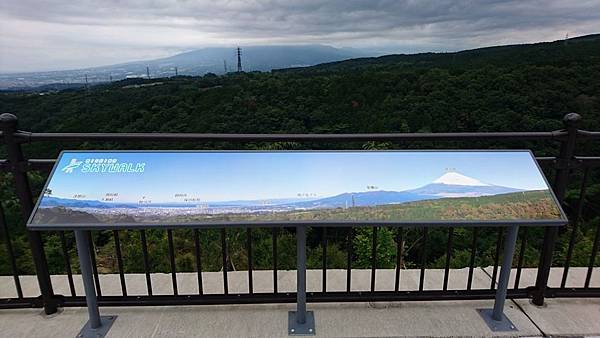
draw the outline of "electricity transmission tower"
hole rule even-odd
[[[241,48],[239,47],[237,47],[237,73],[242,72],[241,54]]]

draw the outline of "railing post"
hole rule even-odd
[[[561,142],[560,153],[557,159],[557,167],[553,190],[559,202],[562,203],[564,199],[568,183],[571,166],[571,162],[575,153],[577,130],[582,117],[576,113],[570,113],[564,116],[563,121],[567,135]],[[542,250],[538,267],[535,289],[532,299],[532,303],[539,306],[543,305],[549,277],[554,249],[559,227],[545,227],[544,238]]]
[[[16,192],[20,202],[23,219],[27,221],[34,207],[33,199],[27,174],[27,168],[25,159],[19,142],[14,135],[17,130],[17,125],[18,121],[15,115],[5,113],[0,116],[0,129],[3,133],[3,139],[6,146],[9,166],[14,178]],[[57,312],[57,302],[55,301],[47,263],[40,232],[27,231],[28,239],[32,253],[44,308],[45,314],[51,314]]]

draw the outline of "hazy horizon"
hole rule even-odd
[[[182,50],[156,58],[145,58],[126,60],[116,63],[91,65],[86,67],[45,70],[19,71],[4,71],[0,70],[0,74],[7,75],[22,74],[54,72],[60,72],[87,69],[91,69],[115,66],[157,60],[171,57],[187,53],[205,50],[218,49],[231,49],[231,55],[232,61],[235,56],[236,47],[242,48],[242,51],[247,48],[268,47],[307,47],[311,46],[330,47],[340,50],[354,50],[357,52],[370,53],[368,50],[350,47],[337,47],[325,44],[267,44],[265,45],[255,45],[241,46],[237,45],[221,46],[217,45],[213,46],[204,46],[190,49]],[[381,52],[373,51],[373,54],[368,56],[380,56],[384,54]]]
[[[0,69],[0,75],[12,75],[38,73],[46,73],[93,69],[107,67],[137,63],[141,62],[152,61],[175,56],[182,54],[198,51],[214,49],[231,49],[233,59],[237,47],[242,48],[242,51],[247,48],[268,47],[307,47],[311,46],[330,47],[339,50],[352,50],[364,54],[356,57],[375,57],[387,55],[399,54],[412,55],[430,53],[455,53],[469,50],[501,46],[499,45],[487,45],[475,46],[471,48],[452,50],[425,50],[410,52],[404,52],[398,51],[391,47],[375,49],[370,49],[342,46],[338,47],[328,44],[321,44],[301,43],[295,44],[292,43],[288,44],[276,44],[254,45],[243,46],[237,45],[222,46],[218,45],[210,46],[204,46],[175,52],[156,58],[145,58],[126,60],[116,63],[90,65],[85,67],[54,69],[45,69],[25,71],[6,71]],[[517,45],[553,42],[558,40],[545,40],[543,41],[535,41],[516,43],[513,44],[509,43],[504,45]],[[600,34],[600,32],[577,36],[569,36],[570,39],[582,36]]]

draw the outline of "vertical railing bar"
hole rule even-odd
[[[86,231],[88,241],[90,250],[90,255],[95,283],[97,296],[102,296],[101,289],[98,272],[96,258],[96,251],[95,246],[91,232],[92,231]]]
[[[560,287],[565,288],[567,280],[570,267],[570,263],[572,256],[573,251],[578,228],[578,221],[574,220],[572,226],[571,236],[570,237],[566,256],[564,265],[563,270]]]
[[[469,270],[467,284],[467,290],[471,290],[472,288],[473,275],[477,249],[478,236],[479,228],[475,227],[473,230],[471,253],[469,266]]]
[[[173,293],[176,297],[178,294],[177,280],[176,271],[175,253],[174,249],[173,236],[172,231],[173,230],[169,229],[167,230],[168,244],[169,256],[170,260],[170,264],[172,283]]]
[[[150,271],[149,257],[147,243],[146,233],[145,230],[140,230],[140,235],[143,257],[145,274],[146,278],[147,290],[148,295],[151,296],[153,295],[152,284],[151,280]]]
[[[453,242],[454,228],[449,226],[448,231],[448,239],[446,251],[446,258],[444,274],[443,286],[443,290],[446,291],[448,287],[449,272],[450,264],[452,256],[452,250]]]
[[[584,171],[580,188],[580,192],[577,205],[577,209],[576,220],[580,220],[582,216],[584,202],[586,193],[587,193],[587,184],[589,176],[589,172],[591,171],[591,167],[586,167]]]
[[[396,242],[397,246],[396,251],[396,258],[395,281],[395,289],[394,287],[395,292],[398,292],[400,287],[400,271],[402,262],[404,241],[404,229],[401,227],[397,229],[397,235]]]
[[[65,269],[67,273],[67,277],[71,296],[76,297],[76,292],[73,279],[71,263],[68,248],[66,237],[64,231],[59,231],[59,236],[61,241],[61,245],[63,253],[64,261],[65,265]]]
[[[115,249],[117,257],[118,270],[119,272],[120,278],[120,282],[123,296],[127,296],[127,291],[125,278],[123,266],[122,252],[121,251],[120,240],[118,232],[118,230],[113,230],[113,234],[115,245]]]
[[[21,287],[20,279],[18,273],[18,268],[16,262],[16,258],[14,254],[8,227],[4,211],[2,206],[0,203],[0,221],[2,224],[2,228],[4,236],[6,249],[8,254],[16,290],[18,298],[21,299],[23,298],[22,285]]]
[[[346,292],[350,293],[351,291],[351,277],[352,267],[353,245],[353,229],[351,226],[348,231],[347,242],[347,259],[346,280]]]
[[[326,292],[327,276],[327,228],[323,226],[322,231],[322,237],[323,235],[322,242],[322,292]]]
[[[196,265],[197,275],[198,291],[199,295],[203,295],[203,285],[202,272],[201,253],[200,244],[199,233],[199,229],[195,229],[193,230],[194,236]]]
[[[371,283],[370,288],[371,292],[374,292],[375,290],[376,266],[377,268],[377,233],[378,227],[373,227],[372,244],[372,257],[371,278]]]
[[[226,233],[226,229],[222,227],[221,232],[221,238],[222,260],[223,282],[224,289],[224,293],[226,296],[229,292],[228,287],[228,257],[227,252]]]
[[[503,241],[503,230],[505,230],[501,227],[497,229],[498,233],[496,244],[497,243],[495,251],[494,263],[491,281],[490,289],[495,289],[497,273],[498,273],[499,261],[500,253]]]
[[[569,242],[567,253],[565,260],[561,282],[561,288],[565,288],[571,261],[572,255],[574,249],[577,232],[583,208],[583,204],[586,192],[586,187],[590,168],[586,167],[584,171],[583,177],[581,183],[579,196],[577,204],[577,213],[575,218],[573,222],[572,230]]]
[[[524,261],[525,252],[527,244],[528,238],[528,228],[524,227],[522,235],[521,244],[519,252],[519,256],[517,269],[515,279],[514,285],[514,289],[518,289]]]
[[[420,270],[419,287],[419,291],[423,291],[424,287],[425,270],[426,264],[427,251],[426,249],[428,238],[428,228],[424,226],[423,231],[423,240],[421,248],[421,266]]]
[[[278,293],[278,261],[277,256],[278,258],[278,253],[277,242],[279,229],[275,227],[272,230],[272,246],[273,268],[273,285],[274,293]]]
[[[600,244],[600,223],[599,223],[597,228],[593,246],[591,254],[585,281],[584,288],[589,288],[589,286],[591,279],[594,266],[594,265]]]
[[[250,294],[253,294],[253,269],[252,248],[252,230],[249,226],[247,229],[247,244],[248,266],[248,289]]]

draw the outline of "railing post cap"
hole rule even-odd
[[[577,126],[580,122],[582,119],[581,115],[580,115],[576,113],[567,113],[563,118],[563,124],[568,127],[570,127]]]
[[[2,113],[0,116],[0,124],[5,125],[16,125],[18,120],[16,116],[12,114],[8,113]]]

